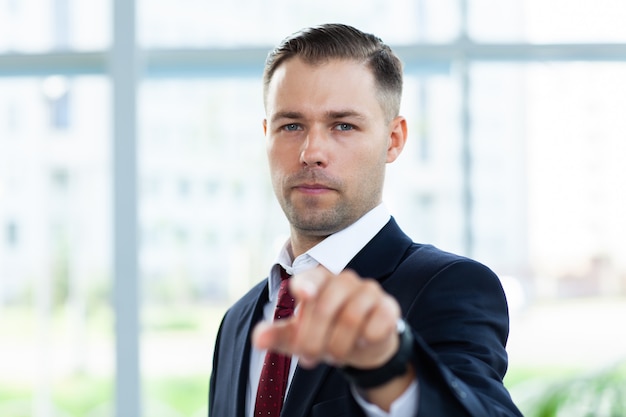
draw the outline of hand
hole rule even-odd
[[[293,276],[290,281],[290,289],[296,300],[297,306],[295,315],[289,318],[271,323],[263,322],[257,325],[253,332],[252,343],[259,349],[268,349],[286,354],[297,355],[302,366],[313,367],[321,362],[336,366],[349,365],[360,369],[376,368],[387,362],[396,352],[399,346],[396,324],[400,316],[400,309],[396,300],[385,292],[375,280],[361,278],[353,271],[345,271],[336,276],[321,266],[304,273]]]

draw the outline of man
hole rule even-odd
[[[474,261],[440,251],[432,246],[413,243],[400,229],[381,202],[385,167],[400,155],[407,137],[407,122],[399,113],[402,86],[402,63],[380,39],[345,25],[330,24],[303,30],[284,40],[267,58],[264,76],[265,132],[272,183],[279,202],[289,222],[292,232],[268,278],[253,288],[226,313],[217,338],[209,394],[209,416],[216,417],[289,416],[520,416],[502,382],[507,365],[508,312],[505,297],[497,277],[486,267]],[[286,305],[295,298],[295,314]]]

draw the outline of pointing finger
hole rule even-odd
[[[284,353],[288,353],[291,339],[292,340],[295,329],[295,325],[292,320],[288,319],[271,322],[263,321],[257,324],[254,329],[252,335],[252,343],[257,349],[264,350],[269,350]]]
[[[290,291],[297,300],[302,301],[316,297],[326,280],[328,273],[326,269],[320,266],[295,275],[290,279]]]

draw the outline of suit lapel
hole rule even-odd
[[[237,411],[236,415],[239,417],[245,417],[245,412],[246,396],[246,392],[250,369],[251,339],[251,335],[253,327],[262,317],[263,306],[268,301],[268,296],[267,279],[264,285],[260,284],[251,294],[250,301],[244,305],[238,311],[233,313],[237,314],[239,318],[236,325],[235,338],[233,347],[234,369],[238,368],[239,370],[233,387],[236,393],[237,400],[232,403],[237,404]]]
[[[332,368],[326,365],[320,365],[315,368],[310,370],[299,367],[297,367],[281,413],[282,416],[308,415],[310,410],[313,405],[316,394],[324,379]]]
[[[374,278],[381,282],[391,275],[401,261],[406,256],[406,252],[413,242],[399,227],[392,217],[389,222],[372,239],[347,265],[346,269],[351,269],[361,276],[367,278]]]

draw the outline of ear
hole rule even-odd
[[[265,137],[267,134],[267,119],[264,119],[262,123],[263,125],[263,131]]]
[[[386,162],[389,163],[395,161],[402,151],[407,139],[407,132],[408,132],[406,119],[402,116],[397,116],[391,121],[390,126],[389,142],[388,145]]]

